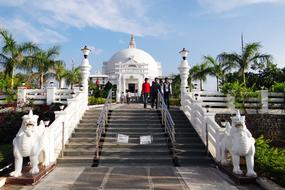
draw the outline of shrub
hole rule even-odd
[[[265,139],[262,135],[261,137],[257,138],[256,141],[256,149],[255,160],[256,166],[262,176],[263,175],[273,178],[273,180],[280,184],[280,185],[285,186],[285,151],[284,149],[276,148],[270,146],[270,140]]]
[[[272,84],[271,91],[274,92],[285,92],[285,82],[281,83],[277,83],[275,82],[273,86]]]
[[[169,101],[170,105],[180,106],[180,99],[178,98],[171,98]]]
[[[88,99],[88,103],[89,105],[104,104],[105,102],[105,98],[100,98],[102,97],[97,98],[93,96],[89,96]]]

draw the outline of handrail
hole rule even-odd
[[[175,158],[176,157],[176,153],[175,146],[176,148],[175,130],[175,124],[170,114],[164,101],[164,99],[161,93],[159,91],[158,94],[158,98],[157,96],[158,106],[160,109],[162,117],[162,123],[165,127],[165,132],[167,132],[169,136],[172,148],[173,157]]]
[[[96,156],[97,160],[99,158],[100,142],[101,137],[105,132],[105,127],[108,122],[108,115],[109,107],[112,102],[112,89],[110,89],[108,93],[108,95],[105,101],[105,103],[100,113],[99,117],[97,121],[96,138]]]

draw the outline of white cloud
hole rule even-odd
[[[64,36],[53,30],[44,27],[40,29],[35,27],[30,23],[23,20],[19,18],[8,18],[10,19],[4,18],[0,18],[0,27],[6,28],[7,29],[13,34],[19,36],[23,36],[32,41],[36,43],[57,43],[62,42],[68,40]]]
[[[274,3],[285,3],[285,1],[283,0],[198,0],[199,4],[207,10],[207,11],[217,13],[226,12],[234,9],[240,7],[257,4]]]
[[[15,0],[19,3],[18,8],[28,14],[40,24],[50,28],[63,28],[70,27],[83,28],[90,27],[94,28],[98,27],[112,31],[126,33],[133,33],[136,35],[150,35],[154,36],[167,33],[167,30],[165,26],[157,20],[151,20],[147,16],[147,2],[140,0],[133,1],[119,0],[71,0],[67,1],[57,0],[39,0],[31,2],[27,0]],[[17,6],[17,3],[9,3],[11,1],[0,0],[0,6]],[[6,5],[5,2],[8,2]]]
[[[92,52],[96,55],[100,55],[103,51],[103,50],[94,46],[88,46],[88,48],[90,48]]]

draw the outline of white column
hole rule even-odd
[[[53,103],[54,102],[55,102],[56,87],[47,87],[46,91],[47,89],[47,94],[46,101],[47,105],[49,105]]]
[[[117,81],[117,89],[116,98],[116,102],[120,102],[121,90],[121,74],[119,74]]]
[[[269,102],[268,97],[268,90],[262,90],[260,91],[261,95],[261,108],[260,112],[263,113],[268,113],[268,100]]]
[[[122,85],[123,83],[122,89],[122,93],[123,91],[125,95],[126,91],[126,80],[123,74],[122,79]]]
[[[80,68],[82,80],[83,92],[85,93],[85,97],[87,100],[88,96],[88,82],[90,74],[91,66],[89,63],[88,56],[88,55],[90,51],[88,53],[84,53],[84,57],[81,63]],[[86,49],[88,48],[85,45]],[[84,50],[83,48],[82,50]]]
[[[185,105],[184,104],[184,98],[187,93],[187,91],[186,87],[188,87],[188,83],[187,80],[189,75],[189,71],[190,67],[187,60],[186,59],[186,58],[182,60],[180,64],[180,67],[178,68],[180,72],[181,84],[180,88],[181,92],[181,106]]]
[[[20,86],[22,87],[18,87],[17,92],[17,107],[23,107],[25,105],[26,101],[26,94],[27,88],[24,86]]]

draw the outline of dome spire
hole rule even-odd
[[[136,46],[134,38],[134,34],[131,34],[131,40],[130,38],[129,48],[136,48]]]

